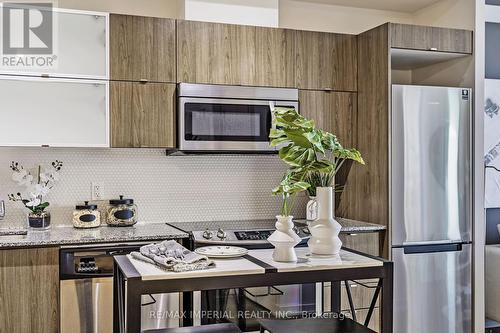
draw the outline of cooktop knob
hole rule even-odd
[[[227,236],[226,232],[221,228],[219,228],[217,232],[217,237],[220,239],[225,239]]]
[[[213,238],[213,232],[208,229],[207,229],[203,232],[202,237],[208,240],[209,240]]]

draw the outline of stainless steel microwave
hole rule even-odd
[[[276,149],[269,146],[269,133],[272,121],[271,105],[298,108],[298,90],[285,88],[250,87],[236,86],[199,84],[180,83],[178,87],[178,136],[179,150],[185,152],[271,152]]]

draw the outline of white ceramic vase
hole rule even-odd
[[[312,254],[323,255],[335,255],[339,254],[342,244],[342,243],[338,236],[342,227],[334,218],[333,187],[318,187],[316,191],[316,199],[318,206],[318,219],[310,223],[309,228],[311,235],[311,237],[307,243]]]
[[[294,216],[276,216],[277,220],[276,225],[275,223],[276,231],[267,239],[274,247],[273,256],[273,260],[279,262],[297,262],[297,257],[294,248],[301,240],[299,236],[294,232],[293,227],[294,226],[292,220]]]

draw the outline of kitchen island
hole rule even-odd
[[[392,262],[352,251],[342,250],[338,256],[328,257],[320,257],[310,256],[308,248],[297,248],[298,263],[277,263],[272,260],[272,249],[252,250],[244,257],[233,259],[221,259],[215,260],[215,267],[206,270],[177,273],[163,270],[153,265],[134,259],[129,255],[115,257],[114,294],[114,332],[129,333],[139,333],[141,328],[141,294],[148,294],[210,290],[225,288],[239,288],[257,286],[267,286],[283,284],[327,282],[376,278],[380,280],[380,284],[382,291],[382,333],[392,333],[392,297],[393,287],[392,283],[393,273]]]

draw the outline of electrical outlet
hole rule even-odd
[[[94,200],[102,200],[103,196],[103,187],[101,183],[97,182],[92,182],[91,185],[91,199]]]

